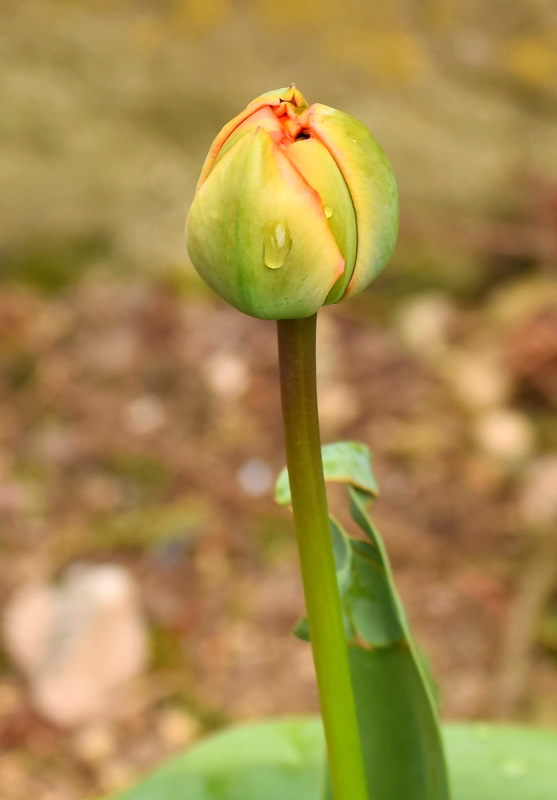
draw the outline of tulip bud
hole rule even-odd
[[[186,226],[188,253],[197,272],[219,295],[244,313],[263,319],[305,318],[315,313],[324,304],[338,302],[363,290],[386,264],[394,248],[398,227],[398,200],[395,179],[386,156],[362,123],[345,113],[320,104],[308,105],[298,90],[293,86],[261,95],[224,127],[214,141],[204,164]]]

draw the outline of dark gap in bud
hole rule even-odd
[[[305,139],[309,139],[310,137],[310,135],[302,131],[300,131],[297,135],[295,139],[295,141],[303,140]]]

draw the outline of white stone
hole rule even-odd
[[[122,687],[145,669],[147,660],[147,643],[146,626],[139,604],[138,594],[132,578],[122,567],[111,565],[76,565],[69,569],[60,585],[35,584],[22,587],[9,601],[4,618],[4,637],[8,652],[29,680],[31,697],[38,711],[51,721],[62,726],[81,725],[114,714]]]
[[[84,727],[76,732],[72,742],[72,748],[77,757],[88,764],[94,765],[102,763],[106,761],[113,756],[116,750],[117,744],[115,733],[113,727],[105,723],[95,723]]]
[[[361,411],[361,406],[356,391],[346,384],[339,382],[333,382],[324,386],[320,392],[319,403],[320,417],[323,428],[331,429],[336,431],[342,426],[353,422]]]
[[[521,489],[519,499],[519,510],[525,523],[534,528],[547,528],[557,526],[557,453],[536,460],[527,471]]]
[[[228,399],[236,399],[242,396],[249,387],[250,377],[248,366],[245,361],[233,354],[223,352],[215,354],[206,361],[204,372],[205,378],[210,388],[216,395]]]
[[[129,403],[127,407],[125,416],[126,424],[131,433],[139,435],[147,435],[156,431],[161,428],[165,421],[166,417],[164,408],[160,401],[155,397],[149,396],[142,396],[136,398]]]
[[[533,452],[535,445],[535,434],[533,426],[529,419],[519,412],[509,409],[499,409],[487,412],[480,417],[476,425],[476,437],[479,445],[490,456],[510,466],[516,466],[524,462]]]
[[[197,720],[188,714],[177,709],[168,708],[160,712],[157,721],[157,730],[164,743],[173,748],[182,747],[190,743],[199,734],[199,724]]]
[[[449,298],[441,293],[423,293],[404,302],[398,311],[397,320],[399,332],[406,345],[415,352],[431,357],[435,357],[444,352],[447,348],[450,325],[454,318],[454,307]]]
[[[491,408],[496,408],[507,402],[511,389],[511,381],[510,376],[501,359],[497,353],[488,351],[484,352],[469,352],[455,353],[446,364],[444,370],[445,375],[460,400],[468,407],[473,410],[485,410]]]
[[[236,475],[238,482],[245,493],[254,497],[261,496],[269,492],[273,484],[273,473],[269,465],[261,459],[254,458],[248,460],[241,466]]]

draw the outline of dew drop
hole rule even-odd
[[[329,207],[328,206],[324,206],[324,212],[327,219],[331,218],[333,214],[333,210]]]
[[[264,230],[264,264],[270,269],[278,269],[283,266],[290,252],[292,245],[292,239],[289,231],[284,223],[278,222],[266,226]]]

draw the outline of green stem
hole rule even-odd
[[[366,782],[335,568],[322,463],[317,402],[315,356],[316,314],[308,319],[278,320],[279,363],[287,464],[289,474],[293,509],[309,627],[326,739],[332,784],[335,800],[368,800]]]

